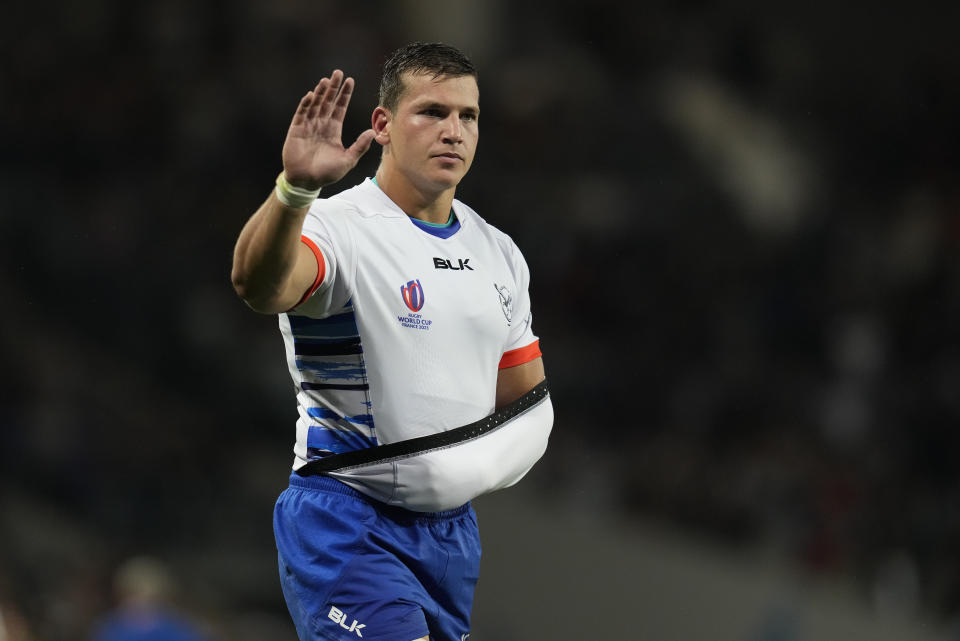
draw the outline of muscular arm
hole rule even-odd
[[[277,199],[274,191],[247,222],[241,232],[234,250],[233,269],[231,274],[233,285],[239,296],[255,311],[269,314],[283,312],[294,306],[313,283],[317,275],[318,266],[316,258],[308,247],[299,240],[307,208],[293,209],[286,206]]]
[[[538,357],[526,363],[512,367],[499,370],[496,389],[496,408],[499,409],[517,399],[545,379],[545,372],[542,357]]]
[[[235,249],[231,278],[238,295],[254,310],[265,313],[276,313],[288,310],[299,301],[313,283],[317,275],[316,256],[299,240],[308,207],[294,208],[283,205],[274,191],[247,222],[240,234]],[[353,168],[372,143],[374,134],[372,130],[364,131],[349,148],[344,148],[341,141],[343,119],[353,91],[354,81],[336,69],[330,77],[321,79],[315,88],[303,97],[294,115],[284,143],[282,155],[285,176],[290,185],[308,190],[315,190],[337,181]]]

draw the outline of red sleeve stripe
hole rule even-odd
[[[499,369],[504,369],[524,364],[542,356],[539,346],[539,339],[529,345],[516,349],[505,352],[502,357],[499,364]]]
[[[312,285],[294,307],[298,306],[304,302],[317,290],[324,280],[325,274],[325,262],[321,250],[312,240],[305,236],[301,236],[301,240],[314,254],[316,258],[318,267],[317,277]]]

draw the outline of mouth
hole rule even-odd
[[[463,158],[458,154],[454,152],[445,152],[447,153],[437,154],[433,157],[454,160],[463,160]]]

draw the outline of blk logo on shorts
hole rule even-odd
[[[401,294],[405,305],[413,312],[418,312],[423,307],[425,298],[423,289],[419,279],[409,281],[406,285],[400,287]]]
[[[331,607],[328,618],[337,623],[344,629],[350,632],[355,632],[361,639],[363,636],[360,630],[365,627],[365,624],[359,624],[355,618],[349,626],[346,623],[348,618],[347,614],[335,607]]]

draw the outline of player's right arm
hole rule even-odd
[[[254,310],[264,313],[276,313],[287,311],[299,302],[317,279],[318,271],[317,257],[307,245],[301,242],[302,227],[310,206],[291,207],[281,202],[275,189],[243,227],[235,247],[231,277],[237,294]],[[312,191],[340,180],[369,148],[374,136],[373,129],[365,130],[349,148],[344,148],[341,140],[343,120],[354,88],[353,78],[345,78],[340,70],[335,70],[330,77],[321,79],[315,88],[303,97],[294,115],[284,143],[282,155],[285,181],[295,188]]]

